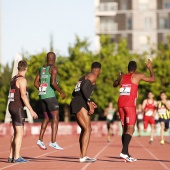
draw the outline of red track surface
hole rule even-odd
[[[0,137],[0,170],[4,169],[9,170],[113,170],[111,169],[118,170],[166,170],[170,169],[170,144],[160,145],[160,137],[156,137],[152,145],[148,144],[149,137],[133,137],[131,142],[129,152],[139,161],[132,163],[125,163],[119,156],[121,149],[121,141],[120,136],[114,136],[109,144],[106,141],[106,136],[98,137],[92,136],[91,139],[88,151],[88,156],[97,158],[97,161],[94,163],[79,163],[79,147],[78,138],[77,134],[72,136],[57,136],[57,142],[65,149],[62,151],[55,150],[47,145],[50,140],[50,136],[45,136],[44,142],[48,148],[47,150],[40,150],[36,144],[38,137],[36,136],[28,136],[24,137],[21,152],[22,156],[30,161],[29,163],[7,163],[7,159],[9,152],[9,144],[10,136]],[[170,138],[166,137],[169,141]]]

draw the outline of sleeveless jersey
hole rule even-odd
[[[80,96],[85,100],[87,100],[84,95],[81,89],[82,86],[85,81],[85,76],[84,76],[80,78],[75,87],[72,94],[74,96],[72,97]],[[88,87],[87,91],[86,92],[88,95],[90,97],[95,87],[95,85],[90,84]]]
[[[40,68],[40,80],[39,93],[40,99],[42,99],[51,98],[57,96],[55,95],[55,91],[51,86],[51,74],[49,72],[51,66],[44,67],[44,66]]]
[[[107,112],[107,114],[106,119],[109,120],[113,120],[113,118],[115,111],[113,109],[109,109]]]
[[[8,98],[10,102],[9,105],[9,107],[10,109],[23,108],[25,105],[21,97],[20,89],[16,86],[16,82],[19,77],[24,77],[20,75],[19,76],[15,76],[13,77],[11,82],[10,87],[11,88],[10,91]]]
[[[119,109],[121,107],[136,107],[136,103],[138,91],[138,85],[133,83],[131,79],[132,79],[132,77],[133,73],[128,73],[130,74],[124,74],[122,78],[122,80],[120,86],[120,95],[118,101],[118,105]]]
[[[148,99],[145,107],[144,110],[147,110],[145,113],[146,116],[152,116],[153,112],[154,113],[155,110],[154,99],[151,104],[150,102],[149,104]]]
[[[170,119],[170,112],[165,105],[166,104],[164,104],[160,101],[158,104],[158,112],[159,118],[165,119],[166,120]]]

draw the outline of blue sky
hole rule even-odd
[[[21,53],[22,51],[26,51],[30,54],[35,54],[42,51],[42,49],[49,51],[50,37],[51,33],[53,35],[54,47],[57,52],[62,55],[68,55],[67,50],[69,45],[74,43],[76,34],[81,38],[88,38],[91,43],[91,50],[93,50],[94,46],[95,25],[94,20],[94,0],[1,0],[1,10],[2,46],[2,64],[11,63],[12,60],[14,60],[16,53]]]

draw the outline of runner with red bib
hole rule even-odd
[[[144,131],[147,132],[147,128],[149,123],[151,126],[151,134],[149,144],[152,144],[154,135],[155,123],[155,119],[154,117],[156,109],[157,103],[153,98],[154,98],[154,96],[152,92],[149,92],[148,94],[148,98],[144,100],[142,106],[144,113]]]
[[[155,82],[155,77],[152,68],[152,64],[150,60],[148,58],[148,62],[146,65],[150,72],[150,76],[144,76],[146,75],[140,73],[136,73],[137,65],[135,61],[130,61],[128,65],[128,74],[126,74],[120,73],[117,79],[114,81],[113,86],[116,87],[120,84],[120,95],[118,101],[118,109],[122,125],[123,130],[122,139],[122,143],[123,147],[119,157],[123,158],[125,161],[129,162],[133,162],[137,160],[138,159],[132,158],[129,154],[128,147],[131,140],[133,134],[136,121],[136,102],[138,95],[138,85],[141,80],[148,82]]]

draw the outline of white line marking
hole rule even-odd
[[[59,153],[59,150],[53,150],[55,151],[48,152],[44,154],[34,157],[32,158],[39,158],[44,156],[58,151]],[[19,164],[22,164],[20,163],[13,163],[12,165],[6,166],[2,168],[0,168],[0,170],[2,170],[10,167],[15,166]],[[78,145],[78,143],[74,144],[73,144],[66,147],[63,148],[66,149],[67,149],[72,147],[76,145]],[[28,160],[30,160],[29,158]],[[26,162],[26,164],[27,164],[27,163]],[[28,164],[29,164],[29,163],[28,162]]]
[[[155,155],[146,148],[145,147],[143,144],[136,140],[139,144],[140,145],[151,155],[154,159],[158,160],[158,163],[162,165],[166,170],[170,170],[169,169],[165,164],[160,161],[159,160]]]
[[[94,158],[97,158],[108,146],[112,143],[108,143],[107,145],[96,154]],[[86,168],[92,163],[88,163],[80,170],[86,170]]]

